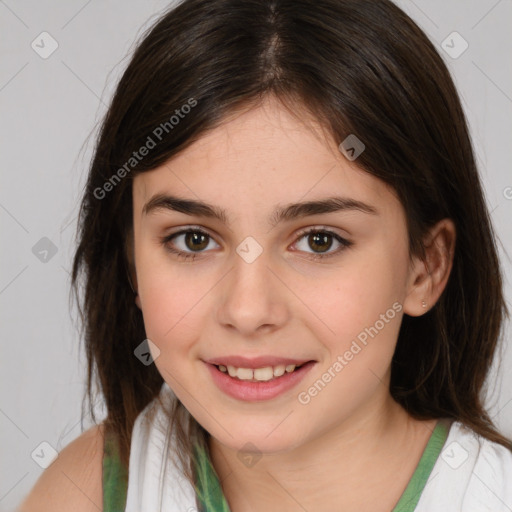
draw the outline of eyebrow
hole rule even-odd
[[[319,200],[290,204],[276,208],[268,219],[269,224],[274,226],[282,222],[314,215],[354,210],[373,215],[378,215],[378,211],[373,207],[361,201],[345,197],[335,196]],[[153,212],[161,210],[168,210],[201,217],[216,219],[225,224],[230,225],[228,213],[223,209],[198,200],[180,198],[175,196],[160,194],[156,194],[143,206],[142,215],[148,215]]]

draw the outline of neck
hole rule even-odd
[[[221,444],[213,437],[209,438],[210,453],[224,493],[232,512],[263,510],[270,512],[316,510],[344,512],[360,510],[362,505],[373,510],[391,510],[405,489],[417,465],[435,425],[437,420],[421,421],[414,419],[386,393],[333,428],[287,452],[266,453],[252,466],[245,466],[238,457],[236,450]]]

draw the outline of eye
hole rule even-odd
[[[209,246],[209,242],[213,240],[207,232],[197,228],[190,228],[170,235],[163,238],[161,242],[169,252],[176,254],[179,258],[188,259],[194,259],[198,253],[202,252]],[[178,248],[173,247],[178,245]]]
[[[343,238],[335,232],[321,228],[310,228],[299,233],[299,242],[295,244],[302,250],[306,251],[308,247],[312,248],[314,252],[309,254],[309,257],[316,259],[321,259],[337,255],[346,248],[350,247],[353,243]],[[338,244],[338,249],[331,252],[327,252],[332,248],[333,244]],[[299,246],[303,240],[302,248]]]

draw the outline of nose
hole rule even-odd
[[[221,292],[218,303],[217,316],[218,322],[226,328],[236,331],[245,337],[255,336],[262,333],[269,333],[279,329],[288,321],[290,315],[286,300],[286,288],[276,276],[280,271],[272,265],[264,250],[254,261],[248,262],[238,254],[234,254],[234,261],[232,269],[223,281]]]

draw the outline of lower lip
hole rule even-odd
[[[228,373],[223,373],[214,365],[206,363],[214,381],[221,391],[234,398],[246,401],[262,401],[271,399],[289,390],[298,384],[316,363],[315,361],[310,361],[297,369],[290,373],[286,372],[281,376],[268,381],[254,382],[241,380],[236,378],[230,377]]]

